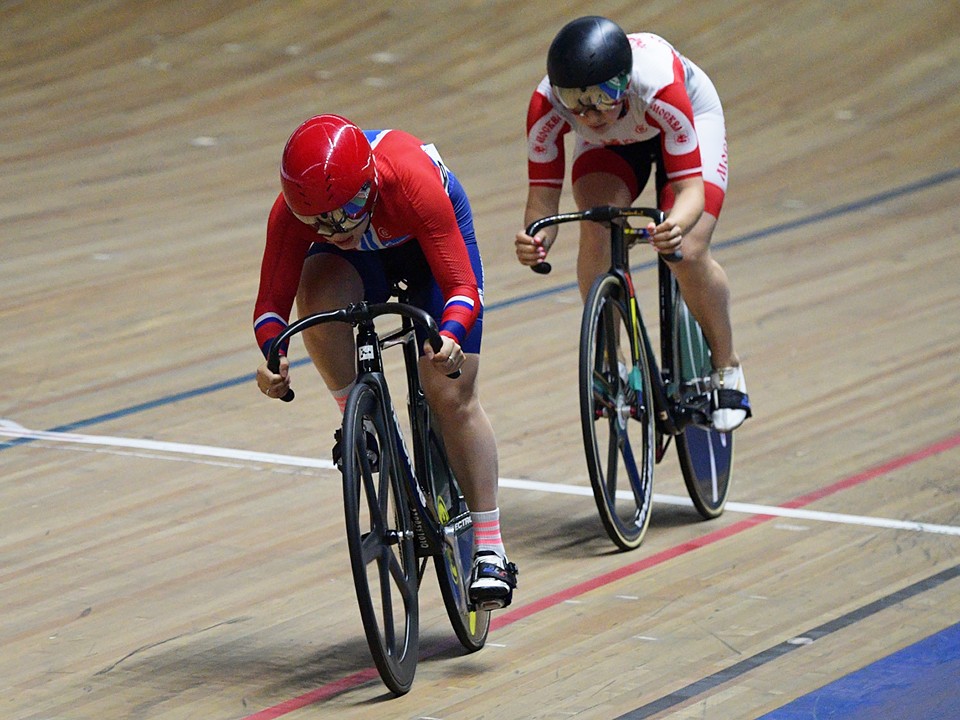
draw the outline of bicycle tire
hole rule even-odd
[[[469,511],[456,480],[451,472],[440,437],[431,429],[429,433],[429,444],[433,495],[438,523],[442,530],[442,552],[434,556],[434,560],[442,597],[450,622],[459,641],[471,653],[483,648],[488,635],[491,612],[471,609],[469,598],[469,587],[472,569],[473,540],[474,534]]]
[[[617,275],[605,274],[593,283],[584,307],[580,340],[579,379],[582,430],[588,471],[600,519],[610,539],[622,550],[633,550],[641,544],[651,517],[653,474],[655,462],[655,427],[650,369],[647,354],[641,350],[642,340],[631,342],[634,327],[631,319],[630,298]]]
[[[360,614],[371,655],[386,686],[397,695],[405,694],[411,687],[416,669],[419,649],[418,562],[416,558],[410,513],[405,493],[406,471],[401,464],[396,446],[396,433],[380,389],[375,382],[360,380],[351,392],[344,413],[342,438],[343,458],[342,471],[347,542]],[[374,436],[379,448],[379,463],[374,466],[367,454],[369,434]]]
[[[711,519],[721,515],[730,493],[733,472],[734,444],[733,433],[725,433],[712,428],[706,416],[703,423],[690,424],[675,438],[680,467],[688,493],[695,507],[704,519]],[[676,355],[673,361],[678,380],[678,391],[682,403],[700,394],[712,371],[711,354],[701,328],[690,312],[677,287],[675,294],[674,310],[673,347]]]

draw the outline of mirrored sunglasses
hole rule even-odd
[[[342,207],[329,212],[311,216],[295,215],[300,221],[312,227],[319,235],[327,237],[352,231],[363,223],[369,216],[368,205],[371,189],[371,185],[368,181],[355,196]]]
[[[599,84],[582,88],[561,88],[553,85],[553,91],[556,97],[564,107],[578,114],[582,114],[592,110],[603,112],[611,110],[621,105],[629,85],[629,74],[621,74],[612,79]]]

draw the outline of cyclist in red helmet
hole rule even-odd
[[[748,417],[749,404],[740,360],[734,349],[729,307],[730,290],[726,274],[710,254],[710,244],[727,188],[728,163],[723,112],[718,94],[708,76],[662,38],[651,33],[626,34],[614,21],[598,16],[585,16],[567,23],[552,40],[547,59],[547,73],[533,94],[527,112],[527,134],[529,187],[523,225],[558,211],[565,171],[564,136],[572,130],[576,135],[571,173],[573,196],[579,210],[602,205],[629,206],[639,197],[656,166],[655,182],[658,204],[667,214],[664,224],[647,226],[657,251],[668,254],[681,249],[684,260],[670,264],[687,304],[703,328],[712,351],[715,386],[732,391],[722,395],[723,403],[713,414],[713,425],[721,431],[734,430]],[[581,223],[577,274],[581,294],[585,298],[595,278],[610,267],[608,231],[595,223]],[[557,226],[552,226],[531,237],[520,231],[514,242],[520,263],[531,266],[543,260],[557,235]]]
[[[254,321],[256,339],[265,357],[273,339],[286,327],[295,301],[300,316],[345,306],[357,301],[385,302],[397,281],[405,281],[411,302],[429,312],[437,321],[444,344],[438,353],[424,342],[420,361],[423,390],[438,420],[454,472],[462,484],[475,528],[474,576],[470,591],[475,600],[507,606],[516,583],[516,567],[508,561],[500,533],[498,501],[498,458],[494,431],[478,397],[477,381],[482,330],[483,271],[469,201],[458,179],[446,166],[434,146],[400,130],[362,130],[344,117],[327,114],[308,119],[292,133],[283,151],[280,170],[281,190],[269,214]],[[347,324],[331,323],[310,328],[302,334],[307,351],[342,413],[356,376],[353,330]],[[279,373],[272,373],[264,362],[257,369],[257,386],[270,398],[281,398],[290,387],[291,377],[288,359],[282,356]],[[462,374],[455,380],[446,377],[458,369]]]

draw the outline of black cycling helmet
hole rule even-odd
[[[585,16],[572,21],[562,28],[551,43],[547,58],[547,71],[551,85],[557,88],[585,88],[606,82],[631,72],[633,59],[631,47],[624,31],[614,21],[598,16]]]

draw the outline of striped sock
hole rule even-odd
[[[355,380],[345,387],[338,390],[330,391],[339,408],[342,415],[345,410],[345,406],[349,395],[355,384]]]
[[[474,552],[487,551],[493,551],[505,558],[506,555],[501,536],[499,519],[500,515],[499,507],[491,511],[481,512],[471,512],[474,531]]]

